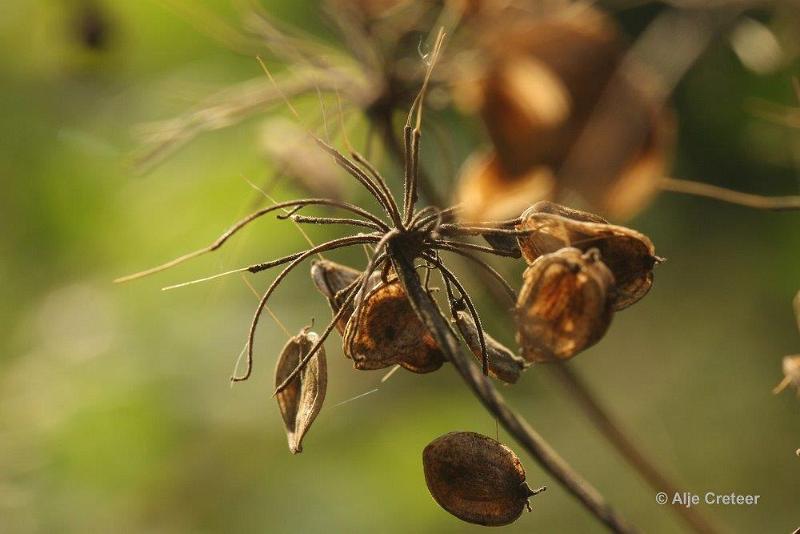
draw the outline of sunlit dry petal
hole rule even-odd
[[[302,452],[302,440],[322,407],[327,387],[327,368],[324,347],[320,348],[301,371],[283,390],[275,395],[285,425],[290,452],[294,454]],[[276,387],[286,379],[319,338],[317,334],[305,328],[296,336],[290,339],[284,347],[276,365],[274,382]]]
[[[613,301],[611,297],[614,282],[613,275],[600,259],[596,249],[585,253],[575,248],[566,248],[540,257],[524,272],[524,282],[516,305],[516,316],[518,329],[517,340],[522,349],[522,356],[529,362],[544,362],[569,359],[600,340],[605,333],[613,316]]]
[[[609,224],[603,219],[593,214],[572,209],[548,202],[539,202],[524,213],[522,222],[517,226],[517,230],[532,230],[530,234],[518,237],[519,246],[526,260],[531,263],[542,255],[570,246],[586,251],[594,247],[599,251],[603,262],[614,275],[616,290],[613,296],[615,310],[620,310],[638,301],[650,290],[653,282],[653,267],[661,260],[655,254],[654,245],[647,236],[629,228]]]
[[[527,365],[525,360],[516,355],[512,351],[484,332],[485,341],[488,357],[488,368],[490,376],[511,384],[515,383]],[[455,316],[455,323],[466,343],[475,356],[482,361],[482,354],[477,327],[471,315],[465,311],[456,311]]]
[[[524,509],[529,507],[529,498],[545,488],[534,491],[526,484],[525,471],[518,457],[511,449],[491,438],[472,432],[454,432],[443,435],[432,442],[423,450],[423,464],[426,483],[431,494],[438,504],[458,518],[471,523],[489,526],[499,526],[509,524],[518,519]]]
[[[379,369],[398,364],[415,373],[427,373],[439,369],[444,362],[444,356],[430,333],[417,316],[410,304],[405,292],[398,280],[394,278],[385,283],[381,283],[368,292],[346,326],[344,337],[344,351],[354,362],[355,367],[362,370]]]

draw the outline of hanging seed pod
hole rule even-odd
[[[569,359],[600,340],[605,333],[613,316],[613,298],[614,276],[602,261],[596,248],[585,253],[575,248],[564,248],[556,252],[539,257],[523,274],[524,283],[518,298],[515,313],[518,327],[517,340],[522,349],[522,355],[528,362],[546,362]]]
[[[423,450],[423,465],[426,483],[431,494],[438,504],[450,513],[464,521],[487,526],[498,526],[510,524],[517,519],[526,507],[530,511],[529,498],[546,489],[531,490],[525,480],[525,471],[519,459],[512,450],[493,439],[473,432],[452,432],[435,439]]]
[[[488,365],[489,375],[504,382],[511,384],[515,383],[527,366],[525,360],[516,355],[509,349],[484,332],[484,336],[488,357]],[[466,343],[478,360],[482,361],[482,355],[480,342],[478,334],[478,329],[471,315],[467,311],[461,310],[455,313],[454,322]]]
[[[303,369],[283,390],[275,395],[285,425],[290,452],[294,454],[302,452],[302,440],[322,407],[327,387],[327,370],[325,350],[323,345],[308,362]],[[286,343],[277,362],[275,372],[275,386],[281,385],[319,338],[317,334],[306,328]]]
[[[615,310],[624,309],[642,298],[653,285],[653,267],[662,260],[655,255],[654,245],[647,236],[629,228],[613,225],[596,215],[543,201],[536,204],[522,214],[523,221],[517,226],[517,230],[532,230],[530,234],[517,237],[519,245],[525,260],[532,264],[539,256],[570,246],[586,251],[594,247],[599,251],[603,262],[613,273],[616,286],[613,305]]]
[[[379,369],[398,364],[414,373],[427,373],[439,369],[445,361],[444,356],[430,333],[414,312],[399,281],[393,277],[386,283],[381,282],[367,293],[348,322],[344,336],[344,353],[353,360],[356,369],[363,370]]]

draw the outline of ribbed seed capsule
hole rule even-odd
[[[488,367],[489,375],[502,381],[511,384],[515,383],[525,369],[527,364],[525,360],[516,355],[509,349],[484,332],[484,336],[488,357]],[[454,321],[471,352],[481,361],[483,357],[477,327],[471,315],[465,311],[456,311]]]
[[[289,448],[293,455],[302,451],[302,440],[322,407],[327,387],[327,367],[324,346],[323,345],[289,384],[275,396],[285,425]],[[279,386],[297,366],[319,338],[317,334],[304,328],[300,333],[289,340],[284,347],[276,365],[275,374],[275,387]]]
[[[517,230],[532,230],[530,234],[519,236],[518,242],[523,255],[528,263],[532,263],[540,256],[570,246],[586,251],[594,247],[599,251],[603,262],[614,275],[616,286],[613,305],[615,310],[624,309],[642,298],[653,285],[653,268],[661,259],[656,256],[654,246],[648,237],[632,229],[610,224],[597,215],[568,208],[549,202],[539,202],[523,213],[523,221],[517,226]]]
[[[406,294],[398,280],[394,277],[386,283],[381,282],[367,293],[351,317],[345,330],[343,347],[346,355],[353,360],[356,369],[364,370],[379,369],[398,364],[414,373],[427,373],[439,369],[445,361],[444,356],[429,331],[419,319],[408,301]]]
[[[599,253],[594,248],[586,253],[574,248],[566,248],[541,256],[523,273],[524,282],[518,298],[515,313],[518,327],[517,340],[522,350],[522,355],[528,362],[546,362],[568,359],[597,342],[605,333],[613,316],[611,293],[613,289],[614,277],[601,260]]]
[[[473,432],[454,432],[443,435],[432,442],[423,450],[423,464],[426,483],[431,494],[438,504],[458,518],[471,523],[489,526],[499,526],[513,523],[529,505],[529,498],[545,489],[531,490],[525,480],[525,471],[519,459],[512,450],[493,439]]]

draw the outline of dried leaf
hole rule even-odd
[[[553,253],[540,256],[523,274],[524,282],[517,301],[516,314],[518,329],[517,340],[522,349],[522,355],[528,362],[546,362],[569,359],[601,339],[610,323],[614,313],[612,295],[614,279],[610,270],[604,264],[595,248],[586,253],[574,248],[564,248]]]
[[[356,368],[362,370],[380,369],[398,364],[415,373],[427,373],[439,369],[445,360],[443,354],[430,333],[414,312],[400,283],[396,278],[390,278],[386,284],[382,282],[368,292],[348,323],[344,336],[344,353],[353,360]]]
[[[488,357],[488,368],[490,376],[511,384],[515,383],[525,369],[527,364],[525,360],[516,355],[509,349],[484,332],[485,341]],[[482,353],[478,333],[478,329],[471,315],[465,311],[456,311],[454,321],[466,343],[478,360],[482,361]]]
[[[517,230],[536,230],[529,234],[517,238],[525,260],[531,263],[542,255],[570,246],[586,251],[594,247],[599,251],[603,262],[613,273],[616,286],[613,305],[615,310],[624,309],[642,298],[653,285],[653,268],[661,259],[656,256],[653,243],[647,236],[629,228],[613,225],[596,215],[547,202],[539,202],[523,213],[523,222],[517,226]]]
[[[426,483],[431,494],[438,504],[455,516],[467,522],[489,526],[507,525],[515,521],[526,507],[530,510],[529,498],[545,488],[532,491],[525,481],[525,471],[517,455],[506,446],[491,438],[472,432],[453,432],[443,435],[432,442],[423,450],[423,464]]]
[[[275,395],[284,421],[290,451],[294,454],[302,452],[302,440],[322,407],[327,387],[327,368],[324,347],[323,345],[296,376],[283,390]],[[305,328],[286,343],[277,362],[275,372],[275,386],[281,385],[319,338],[317,334]]]

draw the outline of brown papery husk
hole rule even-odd
[[[340,303],[345,299],[337,298],[338,294],[350,286],[360,276],[361,272],[357,270],[333,261],[323,259],[314,261],[311,266],[311,278],[317,288],[326,298],[333,312],[336,313],[340,308]],[[353,309],[352,303],[337,322],[336,328],[342,335]]]
[[[440,506],[463,521],[488,526],[501,526],[514,522],[528,505],[529,497],[534,494],[526,483],[525,471],[517,455],[508,447],[491,438],[472,432],[452,432],[435,439],[423,450],[423,466],[427,486],[432,496]]]
[[[485,332],[484,337],[488,358],[488,367],[489,375],[504,382],[511,384],[515,383],[527,366],[527,362]],[[454,318],[454,322],[469,348],[479,361],[483,359],[477,326],[471,315],[465,311],[457,311]]]
[[[517,225],[517,230],[532,230],[529,234],[518,236],[518,244],[526,261],[531,264],[544,254],[551,253],[565,247],[574,247],[584,251],[594,248],[599,251],[602,261],[613,272],[616,288],[613,297],[614,310],[621,310],[635,303],[647,294],[653,283],[653,268],[661,260],[656,256],[653,243],[647,236],[630,228],[610,224],[598,216],[547,202],[539,202],[524,212],[521,223]]]
[[[438,370],[445,361],[444,356],[433,337],[415,313],[399,281],[393,275],[386,283],[382,282],[367,292],[362,302],[358,304],[345,329],[343,348],[346,355],[354,361],[355,368],[361,370],[381,369],[397,364],[415,373],[426,373]]]
[[[515,313],[518,328],[517,340],[522,350],[522,355],[528,362],[549,362],[571,358],[600,340],[609,327],[614,312],[612,294],[614,283],[613,274],[602,262],[596,249],[585,253],[575,248],[566,248],[539,257],[523,274],[523,285],[518,298]]]
[[[302,452],[302,440],[322,407],[327,389],[327,367],[324,346],[321,346],[300,372],[290,381],[286,387],[275,395],[285,425],[290,452],[294,454]],[[284,347],[276,363],[274,384],[276,388],[287,378],[319,338],[317,334],[304,328],[300,333],[289,340]]]

